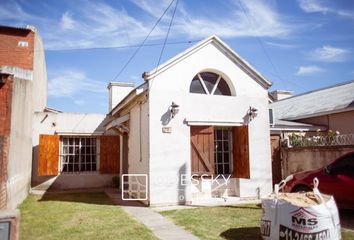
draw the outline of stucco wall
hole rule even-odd
[[[191,200],[191,185],[181,186],[180,182],[181,174],[191,175],[190,145],[190,127],[186,124],[186,120],[237,122],[241,125],[247,122],[246,116],[248,108],[252,106],[258,109],[258,116],[249,124],[251,180],[241,179],[239,183],[239,192],[241,197],[256,197],[258,193],[257,189],[260,188],[260,194],[268,194],[271,190],[271,171],[269,129],[267,91],[258,84],[239,68],[227,57],[213,45],[209,44],[192,55],[177,63],[171,68],[161,73],[150,81],[150,92],[149,97],[150,119],[149,123],[150,135],[150,186],[151,196],[150,201],[151,205],[163,203],[176,203]],[[225,79],[233,86],[232,92],[236,92],[236,96],[212,96],[188,93],[192,78],[200,71],[211,71],[222,74]],[[180,112],[170,121],[169,107],[172,101],[180,105]],[[172,133],[162,133],[163,126],[171,127]]]
[[[346,112],[338,113],[322,116],[303,119],[300,120],[301,122],[318,125],[323,125],[328,126],[330,130],[337,131],[338,131],[342,134],[347,134],[354,133],[354,124],[352,123],[354,118],[354,111],[350,111]]]
[[[32,116],[33,112],[32,91],[33,84],[31,80],[24,80],[15,78],[13,84],[13,94],[12,99],[10,143],[9,147],[8,174],[7,186],[8,194],[8,208],[15,208],[27,195],[30,187],[32,152],[31,146],[32,141],[31,137],[32,133]]]
[[[61,174],[58,176],[38,176],[37,170],[38,164],[38,154],[39,134],[54,134],[56,133],[60,135],[93,135],[98,136],[103,134],[108,135],[116,135],[116,133],[112,131],[105,131],[104,125],[106,124],[109,119],[103,114],[67,113],[36,112],[34,116],[32,131],[33,154],[32,173],[32,187],[36,187],[40,189],[46,189],[50,187],[57,189],[84,188],[101,187],[109,185],[112,183],[111,179],[113,175],[109,174],[88,173]]]
[[[297,172],[316,169],[326,166],[327,164],[348,152],[354,151],[354,146],[334,146],[330,147],[317,147],[295,148],[281,148],[283,179],[289,175]]]
[[[149,163],[148,158],[148,113],[148,105],[145,101],[145,103],[135,105],[130,112],[130,122],[129,120],[130,127],[128,145],[129,150],[128,153],[129,164],[128,173],[139,174],[148,174],[148,167]]]
[[[43,111],[47,104],[47,74],[46,69],[45,54],[42,40],[37,30],[34,39],[34,43],[33,74],[33,111]]]

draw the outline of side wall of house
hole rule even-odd
[[[191,201],[191,185],[182,183],[184,176],[191,177],[191,171],[190,128],[186,121],[203,121],[236,122],[240,125],[247,124],[247,112],[250,106],[258,109],[258,115],[249,125],[250,179],[235,179],[236,184],[235,188],[241,197],[254,197],[271,192],[271,169],[268,110],[267,92],[213,45],[209,44],[192,55],[177,63],[171,68],[161,73],[150,81],[149,107],[150,111],[150,177],[151,205],[160,204],[172,204]],[[236,96],[215,96],[189,93],[190,84],[194,76],[200,71],[210,71],[221,74],[234,88],[231,92],[236,92]],[[172,119],[169,108],[172,101],[178,104],[180,109],[178,114]],[[162,128],[169,127],[168,133],[163,133]]]
[[[60,113],[38,112],[34,116],[32,131],[33,152],[32,175],[32,187],[36,187],[36,189],[47,189],[50,187],[53,189],[64,189],[87,188],[100,187],[107,186],[112,184],[112,177],[117,174],[101,174],[97,172],[74,173],[72,174],[60,174],[57,176],[38,176],[39,144],[39,138],[40,134],[48,134],[53,135],[56,133],[60,135],[75,136],[99,136],[103,134],[108,135],[117,135],[112,131],[105,132],[104,127],[106,120],[106,115],[100,114],[70,113]]]
[[[129,129],[128,140],[128,174],[147,174],[147,182],[149,182],[149,131],[148,127],[149,121],[149,107],[148,102],[142,102],[144,103],[136,104],[130,111]],[[146,185],[145,177],[137,179],[141,184]],[[135,196],[144,199],[145,195],[143,196]],[[146,204],[148,204],[148,201],[142,201]],[[132,178],[129,180],[133,180]]]
[[[353,134],[354,132],[354,124],[352,124],[354,117],[354,109],[353,111],[349,111],[340,113],[336,113],[328,115],[322,116],[303,119],[299,120],[300,122],[318,125],[323,125],[328,126],[330,130],[335,131],[339,131],[341,135],[342,134]]]
[[[14,208],[25,199],[30,189],[31,173],[31,164],[32,160],[31,155],[32,150],[31,145],[32,140],[31,137],[32,133],[31,130],[33,110],[32,92],[33,86],[33,81],[15,78],[13,85],[13,89],[11,117],[11,127],[9,151],[8,178],[7,184],[8,194],[8,208]]]
[[[34,47],[33,70],[33,80],[34,78],[33,85],[33,112],[39,111],[43,111],[47,104],[47,74],[46,69],[45,54],[42,39],[36,29],[36,33],[34,39]]]
[[[0,208],[8,207],[9,208],[15,208],[27,195],[29,187],[31,167],[30,165],[31,159],[31,155],[29,151],[31,147],[31,140],[30,136],[32,115],[33,111],[32,97],[33,81],[32,73],[33,65],[33,53],[35,32],[29,30],[4,27],[0,27],[0,51],[3,51],[0,55],[0,66],[15,77],[8,81],[1,88],[0,95],[0,136],[2,140],[0,152],[1,171],[0,184]]]
[[[148,122],[148,106],[147,102],[135,105],[130,112],[130,119],[129,123],[130,129],[129,134],[128,147],[129,149],[128,154],[129,164],[128,173],[137,174],[148,174]]]

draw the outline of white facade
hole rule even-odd
[[[249,135],[250,179],[233,179],[227,187],[231,189],[227,194],[240,197],[256,197],[270,193],[272,189],[269,130],[268,101],[268,95],[267,88],[271,85],[265,79],[229,48],[217,37],[213,36],[205,40],[160,66],[145,76],[148,86],[146,91],[148,96],[144,102],[135,101],[135,107],[129,107],[141,93],[136,92],[136,98],[132,97],[131,101],[122,102],[111,112],[115,116],[130,115],[129,124],[129,173],[149,173],[149,205],[179,204],[193,201],[193,197],[198,196],[198,186],[192,186],[191,182],[185,185],[180,183],[191,175],[191,168],[190,125],[233,126],[248,125]],[[224,96],[189,93],[191,81],[196,74],[206,71],[213,72],[222,76],[230,87],[232,96]],[[179,112],[173,119],[170,115],[170,106],[173,101],[179,105]],[[248,121],[248,111],[250,107],[258,109],[258,114],[252,121]],[[209,189],[207,180],[202,189]],[[168,129],[167,133],[163,132],[163,128]]]

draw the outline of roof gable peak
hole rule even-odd
[[[216,35],[212,35],[202,40],[184,51],[171,58],[164,63],[161,64],[156,68],[144,74],[144,80],[147,81],[154,78],[158,75],[174,65],[179,62],[191,55],[200,49],[204,47],[209,44],[214,44],[218,49],[220,51],[228,57],[239,67],[264,88],[267,89],[273,84],[263,76],[245,60],[240,56],[230,47],[217,36]]]

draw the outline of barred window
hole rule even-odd
[[[88,172],[97,171],[98,167],[97,166],[97,149],[96,138],[90,137],[75,137],[69,136],[71,137],[61,137],[61,150],[60,154],[61,164],[61,172],[65,172],[69,173],[76,172]]]

